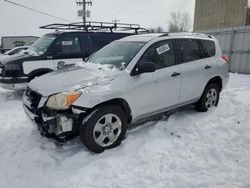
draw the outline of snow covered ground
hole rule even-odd
[[[116,188],[125,187],[141,187],[146,188],[156,187],[169,188],[173,187],[182,188],[196,188],[201,187],[212,188],[219,187],[232,188],[236,187],[249,188],[250,184],[250,76],[233,74],[227,88],[222,94],[219,107],[207,113],[197,113],[194,109],[190,108],[176,112],[169,117],[163,117],[161,121],[150,122],[129,131],[126,139],[121,146],[98,155],[89,152],[81,145],[79,138],[62,145],[56,145],[52,141],[42,138],[26,117],[22,109],[22,104],[20,100],[11,100],[0,103],[0,188],[70,188],[101,187],[112,187]]]

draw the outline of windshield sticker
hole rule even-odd
[[[62,45],[65,46],[73,45],[73,42],[71,41],[62,41]]]
[[[164,45],[156,49],[159,55],[160,55],[170,50],[170,49],[168,44]]]

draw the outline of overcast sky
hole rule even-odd
[[[88,20],[99,21],[110,21],[116,19],[122,22],[137,23],[144,27],[152,27],[161,26],[167,29],[167,22],[169,18],[169,13],[173,11],[185,11],[189,12],[192,20],[193,20],[195,0],[92,0],[93,6],[88,8],[91,12],[91,18]],[[38,28],[39,26],[57,22],[58,23],[66,22],[59,19],[52,18],[8,3],[3,0],[0,0],[0,36],[23,35],[33,35],[40,36],[49,30],[42,30]],[[41,11],[73,22],[80,21],[76,13],[78,9],[75,0],[10,0],[12,1]]]

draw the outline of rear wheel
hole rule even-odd
[[[218,84],[209,84],[205,89],[200,99],[196,104],[196,110],[200,112],[207,112],[210,108],[215,107],[218,105],[220,95],[220,91],[218,86],[216,85]]]
[[[115,105],[110,105],[106,106],[101,106],[93,110],[93,111],[89,116],[84,119],[82,124],[80,128],[80,136],[82,141],[87,148],[93,152],[100,153],[107,149],[113,148],[119,145],[125,136],[127,129],[127,119],[125,114],[119,106]]]

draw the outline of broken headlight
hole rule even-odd
[[[49,109],[56,110],[65,110],[69,108],[80,96],[82,93],[77,91],[75,92],[64,92],[60,93],[50,96],[46,104],[46,105]]]

